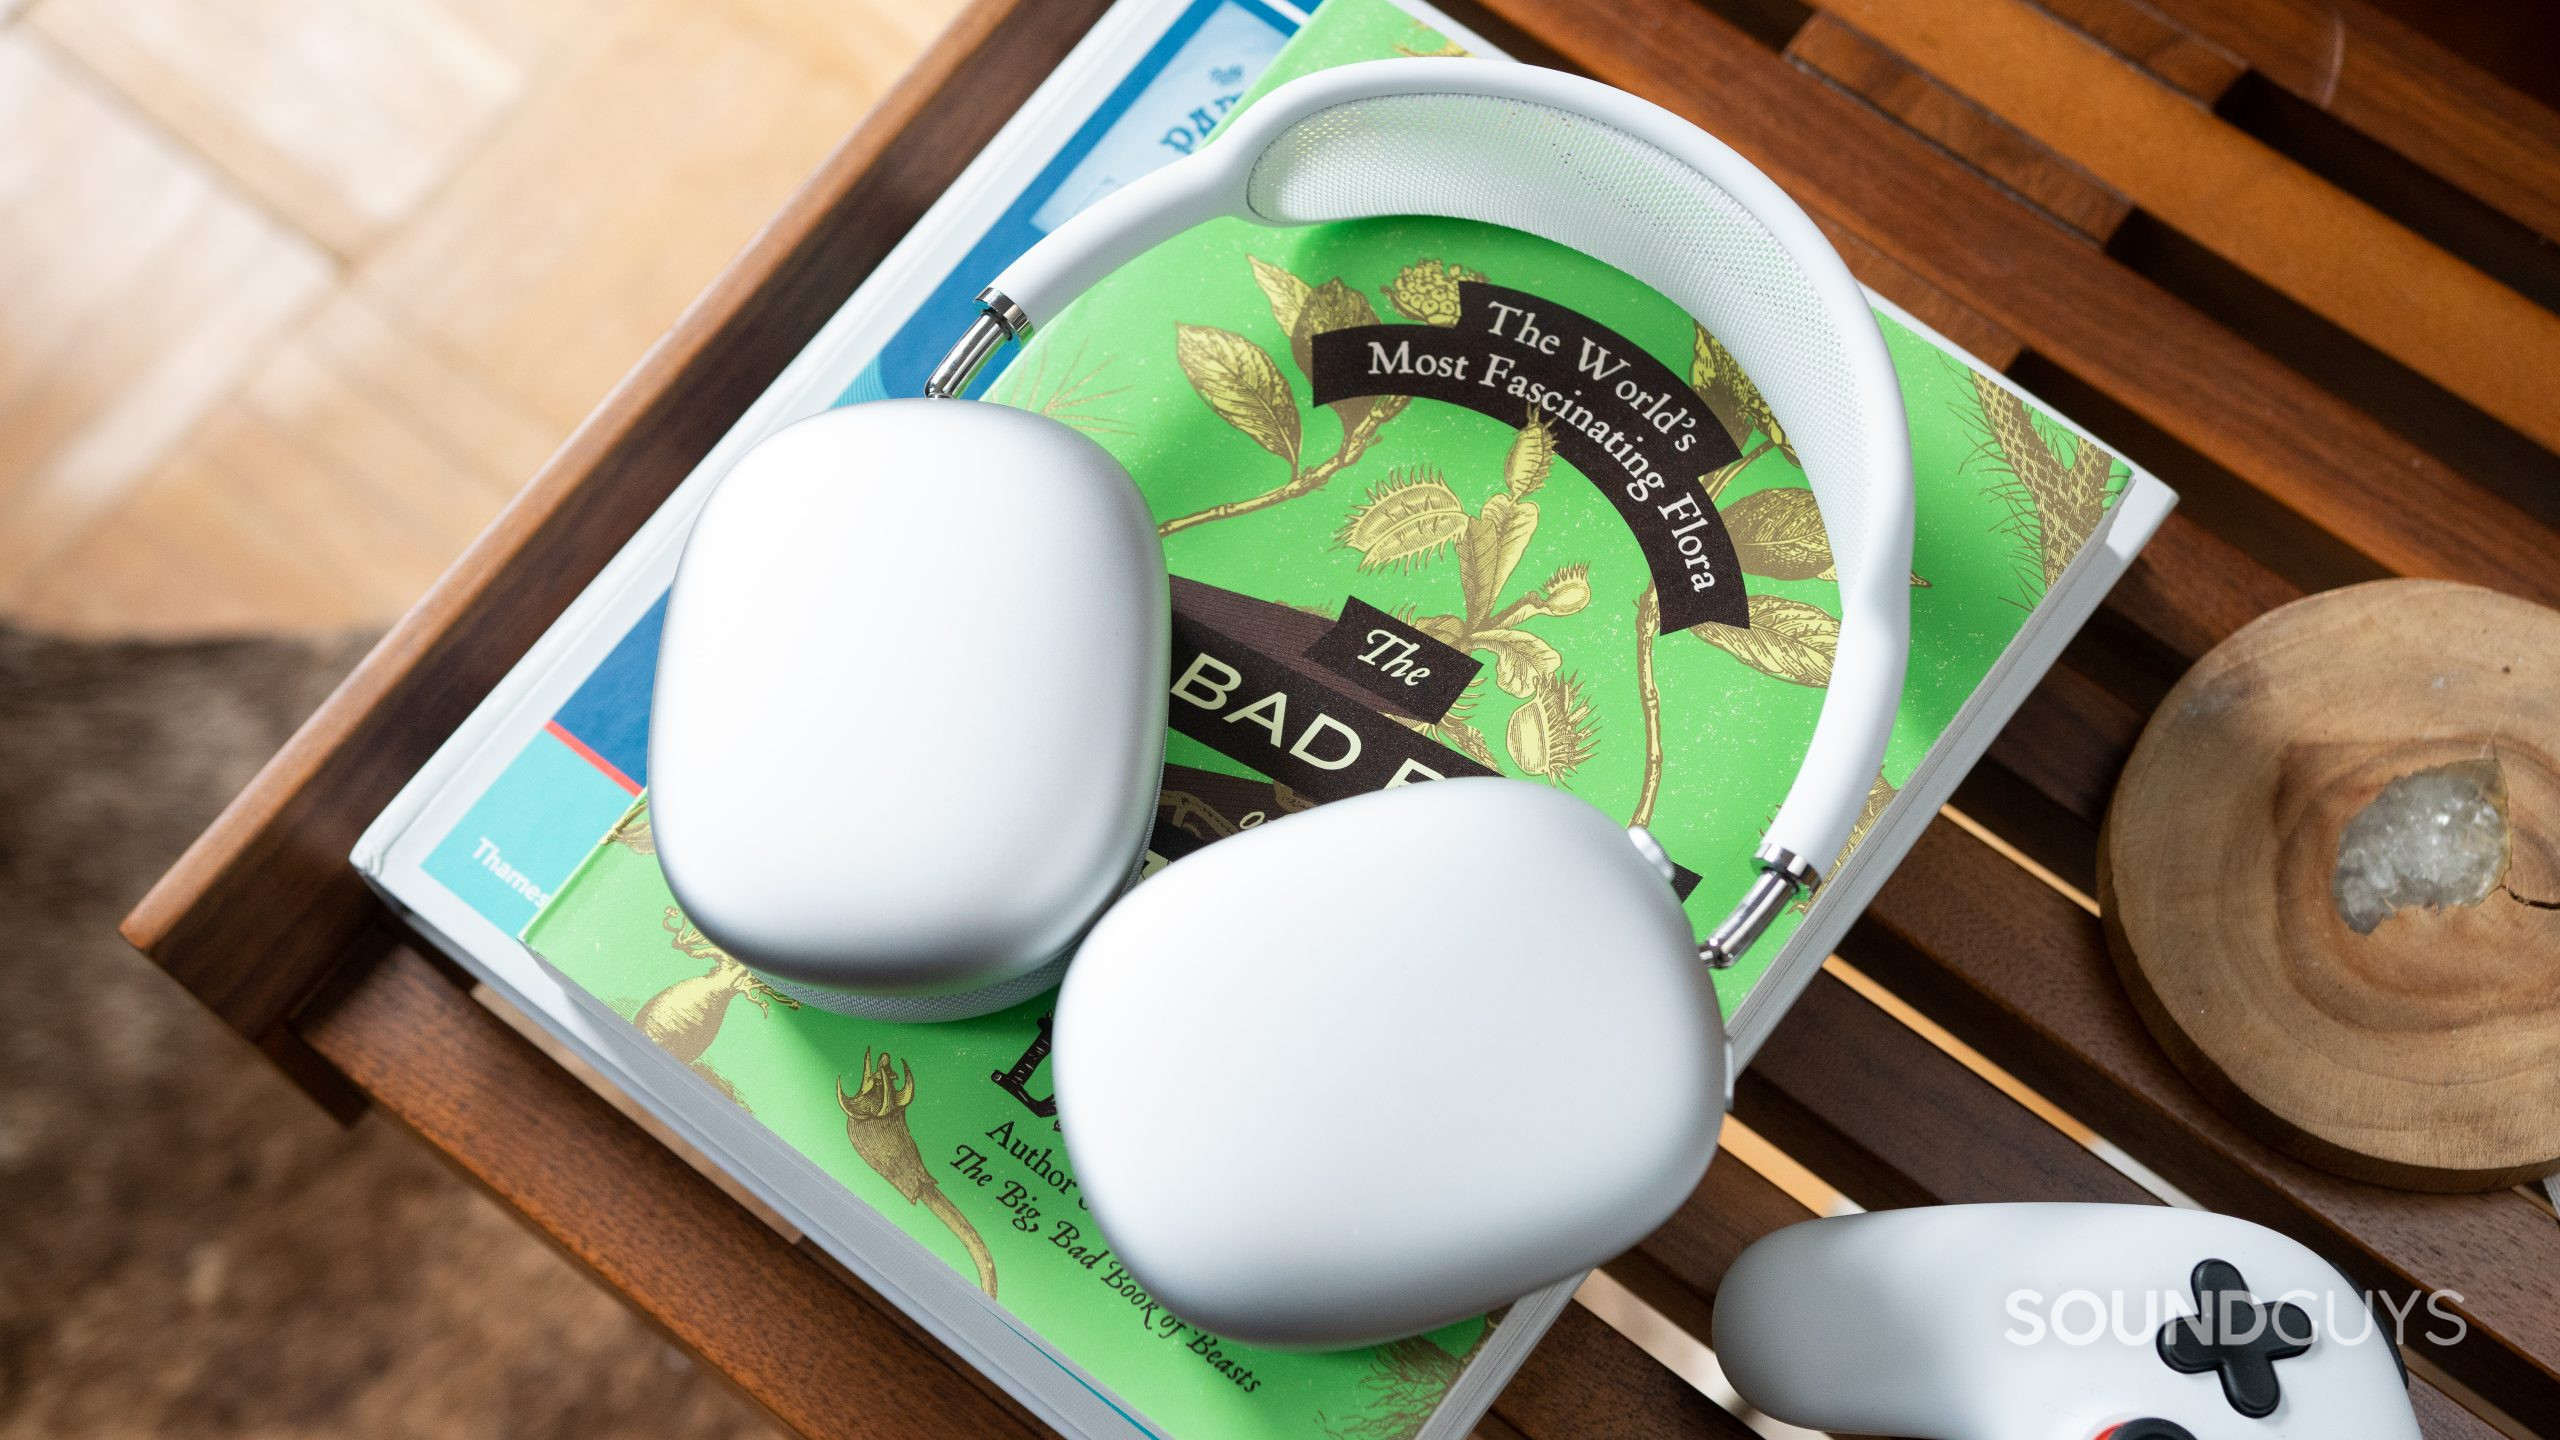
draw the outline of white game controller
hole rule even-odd
[[[1753,1405],[1791,1424],[1826,1430],[1956,1440],[2420,1440],[2393,1334],[2344,1275],[2311,1250],[2272,1230],[2227,1216],[2161,1207],[2061,1204],[1950,1205],[1809,1221],[1769,1235],[1741,1254],[1719,1287],[1713,1340],[1730,1383]]]

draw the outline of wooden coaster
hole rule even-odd
[[[2483,589],[2438,581],[2375,582],[2308,598],[2260,617],[2195,664],[2152,717],[2119,782],[2100,841],[2099,894],[2111,951],[2144,1019],[2178,1064],[2221,1107],[2291,1154],[2345,1175],[2418,1190],[2457,1191],[2499,1188],[2560,1170],[2560,612]],[[2487,893],[2439,908],[2411,903],[2407,883],[2361,863],[2340,878],[2341,838],[2415,829],[2496,838],[2498,809],[2506,817],[2507,864],[2471,864]]]

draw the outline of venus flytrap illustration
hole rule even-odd
[[[1482,675],[1472,677],[1438,722],[1427,722],[1390,714],[1387,718],[1450,746],[1489,769],[1500,770],[1500,763],[1484,734],[1472,724],[1471,717],[1482,697]],[[1398,612],[1398,618],[1413,623],[1409,607]]]
[[[1472,517],[1436,469],[1418,466],[1391,470],[1336,534],[1336,544],[1360,551],[1359,569],[1415,569],[1433,560],[1466,533]]]
[[[1588,564],[1568,564],[1507,604],[1500,599],[1535,536],[1540,514],[1534,496],[1544,487],[1555,459],[1554,440],[1543,415],[1532,409],[1505,456],[1503,483],[1472,513],[1438,471],[1420,470],[1394,475],[1353,509],[1335,536],[1337,545],[1358,551],[1360,570],[1422,568],[1453,548],[1456,553],[1462,613],[1420,616],[1409,623],[1451,647],[1492,657],[1496,686],[1523,701],[1505,726],[1505,742],[1517,769],[1561,785],[1591,757],[1596,728],[1578,676],[1562,675],[1563,656],[1545,639],[1523,627],[1541,617],[1564,617],[1580,612],[1592,599]],[[1437,729],[1470,755],[1490,764],[1489,747],[1453,710]]]
[[[1560,786],[1592,756],[1597,727],[1578,675],[1541,678],[1524,704],[1515,708],[1506,726],[1506,744],[1516,764],[1525,772]]]
[[[935,1215],[960,1242],[976,1266],[978,1286],[990,1299],[997,1295],[997,1273],[993,1256],[973,1224],[943,1192],[928,1169],[909,1130],[906,1113],[917,1095],[912,1065],[897,1065],[885,1050],[876,1057],[866,1047],[861,1069],[861,1084],[848,1096],[841,1076],[836,1078],[836,1101],[845,1118],[845,1136],[863,1162],[908,1200]]]

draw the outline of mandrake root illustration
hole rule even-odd
[[[799,1008],[799,1001],[782,994],[727,955],[692,926],[674,906],[665,908],[661,926],[670,934],[672,947],[713,967],[705,973],[676,982],[650,998],[634,1013],[633,1022],[648,1038],[736,1099],[730,1085],[703,1063],[701,1058],[716,1038],[732,1002],[742,997],[768,1015],[775,1000],[789,1008]]]
[[[885,1050],[876,1057],[866,1048],[859,1087],[848,1096],[841,1075],[837,1078],[836,1099],[845,1117],[847,1139],[861,1159],[911,1203],[922,1205],[950,1230],[973,1259],[980,1289],[992,1299],[997,1295],[997,1271],[991,1252],[970,1221],[942,1191],[931,1175],[908,1128],[906,1112],[917,1094],[911,1066],[895,1062]]]

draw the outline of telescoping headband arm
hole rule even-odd
[[[1897,379],[1864,294],[1812,221],[1776,185],[1728,147],[1669,112],[1611,87],[1560,72],[1504,62],[1435,58],[1367,62],[1323,71],[1276,87],[1201,151],[1140,179],[1083,211],[1016,260],[980,296],[984,312],[928,383],[927,394],[959,395],[982,362],[1130,259],[1196,224],[1230,215],[1275,227],[1396,215],[1436,215],[1513,227],[1588,254],[1655,288],[1717,337],[1755,380],[1801,457],[1831,542],[1843,611],[1828,691],[1802,767],[1754,859],[1759,872],[1742,901],[1699,950],[1709,965],[1732,964],[1842,850],[1879,770],[1901,692],[1909,643],[1907,590],[1913,509],[1908,433]]]

